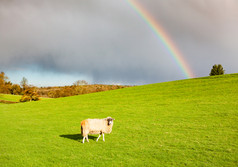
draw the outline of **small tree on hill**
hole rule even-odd
[[[88,85],[88,82],[84,80],[79,80],[73,83],[74,86],[84,85]]]
[[[37,93],[34,89],[30,88],[26,89],[23,96],[21,97],[20,102],[34,101],[38,101],[39,99],[39,97]]]
[[[28,80],[24,77],[23,77],[20,83],[21,87],[22,85],[23,90],[27,90],[26,89],[28,86]]]
[[[221,64],[216,65],[218,64],[216,64],[212,66],[214,67],[211,69],[210,75],[209,73],[210,76],[219,75],[223,75],[225,71],[222,66]]]

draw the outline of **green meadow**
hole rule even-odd
[[[35,166],[129,166],[238,166],[238,74],[227,75],[184,80],[139,86],[103,92],[56,99],[50,99],[33,102],[0,105],[0,166]],[[97,135],[93,135],[89,136],[89,143],[81,143],[82,139],[80,132],[80,122],[85,119],[90,118],[106,118],[108,115],[115,119],[112,134],[105,134],[105,143],[101,138],[96,142]]]
[[[19,101],[21,97],[20,95],[14,95],[4,94],[0,94],[0,100],[9,101],[15,102],[19,102]]]

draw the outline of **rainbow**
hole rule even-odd
[[[143,8],[141,4],[134,0],[126,0],[126,1],[138,14],[146,23],[152,30],[163,44],[176,63],[182,71],[185,77],[188,78],[193,78],[195,77],[192,71],[188,65],[184,58],[180,52],[176,47],[169,36],[159,23],[147,12],[145,8]]]

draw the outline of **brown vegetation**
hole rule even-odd
[[[10,104],[19,103],[17,102],[9,101],[5,100],[0,100],[0,103]]]
[[[12,83],[7,81],[8,79],[8,78],[3,71],[2,73],[1,71],[0,76],[0,93],[9,94],[11,89]]]
[[[39,96],[36,91],[35,88],[29,88],[24,91],[24,95],[21,97],[20,102],[36,101],[40,100],[39,99]]]
[[[72,86],[56,87],[36,87],[28,85],[28,82],[26,78],[25,78],[21,81],[21,85],[16,84],[12,84],[8,79],[4,72],[0,72],[0,93],[18,95],[23,95],[22,99],[21,100],[22,102],[27,101],[38,100],[39,96],[44,97],[55,98],[71,96],[85,94],[98,92],[112,90],[119,89],[127,87],[131,87],[130,86],[114,85],[100,85],[102,84],[88,85],[87,81],[82,80],[76,81]]]
[[[98,92],[112,90],[124,88],[130,86],[114,85],[102,85],[96,84],[98,85],[80,85],[76,86],[76,85],[60,87],[46,87],[36,88],[36,91],[39,96],[44,97],[55,98],[71,96],[85,94]]]

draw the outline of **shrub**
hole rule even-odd
[[[34,101],[38,101],[39,100],[39,96],[38,96],[37,92],[32,89],[26,89],[23,96],[21,97],[20,102]]]
[[[53,98],[57,97],[56,96],[56,92],[55,91],[52,91],[48,92],[48,97]]]
[[[11,94],[18,95],[22,94],[22,90],[20,86],[21,85],[15,84],[14,83],[11,87],[10,92]]]
[[[20,102],[24,102],[31,101],[31,98],[29,96],[23,95],[20,100]]]
[[[40,96],[35,95],[33,96],[32,97],[32,101],[36,101],[40,100],[39,97]]]

